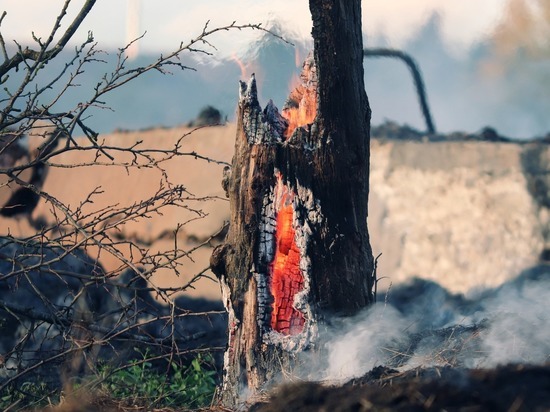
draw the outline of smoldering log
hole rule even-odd
[[[364,86],[360,1],[309,0],[313,23],[314,52],[304,67],[301,84],[293,93],[281,113],[270,100],[263,111],[257,99],[257,85],[254,77],[240,85],[237,132],[234,156],[230,173],[225,173],[224,184],[230,203],[230,226],[225,243],[213,252],[212,268],[219,277],[229,317],[229,342],[225,357],[225,375],[220,399],[226,406],[236,406],[243,396],[253,395],[284,373],[292,373],[299,353],[315,346],[318,320],[327,315],[352,314],[373,302],[374,264],[367,226],[369,168],[370,110]]]
[[[333,158],[341,146],[334,140],[337,136],[324,130],[322,123],[317,123],[318,89],[317,69],[312,54],[304,64],[300,85],[292,92],[281,113],[270,100],[263,111],[258,101],[255,75],[240,85],[236,146],[231,170],[224,172],[223,185],[230,199],[231,219],[226,242],[215,249],[211,261],[211,267],[221,280],[225,304],[229,314],[229,342],[225,358],[224,403],[234,404],[236,395],[246,389],[256,391],[278,374],[283,368],[292,370],[297,353],[309,349],[315,344],[318,318],[326,311],[351,312],[369,302],[372,284],[364,265],[358,267],[344,254],[357,252],[368,244],[368,238],[361,240],[353,201],[345,200],[350,194],[358,194],[352,182],[357,176],[335,171]],[[369,245],[363,258],[371,254]],[[359,226],[366,229],[366,222]]]

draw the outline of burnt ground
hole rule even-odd
[[[473,299],[450,293],[436,283],[420,279],[411,279],[408,283],[394,287],[382,305],[374,307],[363,315],[344,321],[351,329],[334,325],[332,330],[339,341],[359,340],[360,346],[346,345],[344,351],[352,353],[352,364],[360,365],[370,372],[344,383],[302,381],[281,386],[268,393],[263,394],[238,410],[263,411],[452,411],[550,411],[550,342],[548,338],[548,303],[550,299],[550,263],[541,263],[496,289],[485,291]],[[151,410],[92,396],[88,403],[79,398],[72,406],[70,402],[49,411],[66,412],[88,410],[137,411]],[[398,335],[383,336],[385,329],[402,327],[407,324],[406,331]],[[234,412],[219,405],[201,410],[207,412]],[[328,355],[313,358],[308,362],[321,364]],[[367,366],[374,356],[377,360],[378,367]],[[517,362],[507,366],[491,367],[503,362]],[[346,359],[338,357],[339,366],[345,365]],[[397,315],[404,323],[392,321]],[[374,343],[382,351],[368,347]],[[360,323],[369,327],[355,329]],[[496,303],[505,305],[505,313]],[[505,358],[492,356],[504,354]],[[372,333],[364,334],[366,328]],[[175,409],[162,409],[169,412]]]
[[[386,412],[425,411],[448,411],[475,412],[482,411],[533,412],[550,411],[550,364],[542,366],[524,365],[512,365],[491,369],[470,370],[461,368],[432,368],[416,369],[403,372],[384,367],[377,367],[362,377],[340,385],[306,382],[282,385],[271,394],[247,409],[252,412],[307,412],[320,411],[327,412],[362,411]],[[44,409],[50,412],[113,411],[148,411],[152,409],[126,405],[107,398],[90,397],[90,398],[67,399],[62,405]],[[197,412],[235,412],[230,409],[215,406],[194,411]],[[167,408],[154,410],[161,412],[181,412],[185,410]]]
[[[377,367],[362,377],[338,386],[309,382],[285,385],[276,390],[269,398],[252,406],[249,411],[259,412],[286,411],[426,411],[550,411],[550,364],[542,366],[522,365],[512,365],[491,369],[482,369],[472,370],[448,367],[438,368],[416,369],[403,372],[383,367]]]
[[[523,272],[515,279],[472,300],[460,295],[453,295],[433,282],[417,279],[395,288],[388,298],[388,304],[397,309],[406,320],[405,325],[416,325],[415,329],[393,341],[389,339],[381,341],[388,354],[379,364],[364,375],[342,384],[332,384],[325,382],[303,382],[282,386],[251,407],[251,411],[429,411],[550,411],[550,360],[548,353],[547,309],[544,302],[522,299],[534,291],[547,297],[550,267],[544,263]],[[345,350],[353,350],[355,363],[363,363],[369,359],[361,355],[362,347],[368,348],[370,340],[374,340],[385,331],[383,326],[370,335],[361,335],[360,330],[353,329],[354,335],[344,331],[343,340],[349,341],[356,336],[360,339],[361,347],[347,345]],[[485,363],[490,352],[490,345],[508,355],[497,362]],[[505,306],[505,317],[511,321],[500,324],[498,320],[503,308],[491,304],[497,301]],[[534,315],[515,319],[525,309],[533,310]],[[519,358],[512,355],[519,346],[525,350]],[[460,325],[460,319],[474,320],[471,325]],[[521,304],[519,308],[512,308],[512,299]],[[365,353],[373,357],[378,353],[367,349]],[[377,326],[372,316],[368,320],[373,328]],[[504,360],[511,363],[506,366],[495,366]],[[543,355],[539,357],[529,357],[540,350]],[[519,360],[531,358],[532,365]],[[410,362],[417,355],[420,362]]]
[[[482,369],[470,370],[462,368],[420,368],[403,372],[380,366],[361,377],[340,385],[332,385],[324,383],[304,382],[284,385],[248,408],[249,412],[332,412],[363,411],[384,412],[427,411],[448,411],[475,412],[482,411],[533,412],[550,411],[550,364],[542,366],[526,365],[512,365],[491,369]],[[131,406],[107,398],[89,397],[91,398],[68,399],[61,405],[44,409],[50,412],[113,411],[148,411],[152,409]],[[236,412],[218,405],[194,411],[197,412]],[[154,409],[160,412],[183,412],[183,409]]]

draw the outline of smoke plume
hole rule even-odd
[[[320,329],[323,340],[322,347],[326,361],[319,369],[306,371],[309,379],[324,379],[342,381],[361,376],[379,365],[405,370],[418,367],[446,366],[474,368],[488,368],[511,363],[542,364],[550,360],[550,265],[541,265],[524,272],[517,278],[496,289],[472,292],[469,297],[451,294],[434,282],[416,279],[388,291],[383,301],[352,318],[336,320]],[[306,365],[319,364],[319,358],[316,362],[304,361]]]

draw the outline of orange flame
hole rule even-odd
[[[296,67],[300,67],[300,64],[302,64],[302,60],[300,51],[298,47],[295,47],[295,65]]]
[[[288,126],[284,133],[285,140],[289,139],[297,128],[303,126],[310,124],[314,121],[317,110],[316,71],[312,58],[308,57],[304,63],[302,72],[299,79],[293,78],[291,83],[301,82],[291,92],[287,102],[281,113],[284,118],[288,121]]]
[[[295,295],[303,289],[304,280],[300,270],[300,252],[295,240],[295,231],[293,227],[293,208],[289,196],[286,192],[281,199],[282,207],[277,213],[275,238],[276,242],[275,256],[271,265],[271,292],[274,300],[272,305],[271,328],[276,331],[285,335],[294,335],[302,332],[305,322],[304,315],[293,307]]]
[[[244,79],[248,77],[247,74],[247,65],[241,60],[240,60],[236,54],[231,55],[231,59],[235,61],[239,67],[241,72],[241,78]]]

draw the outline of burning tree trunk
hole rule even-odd
[[[291,368],[297,353],[310,347],[315,340],[317,322],[325,312],[350,314],[373,302],[374,266],[366,223],[368,190],[370,109],[364,89],[360,1],[310,0],[313,21],[314,53],[305,63],[300,86],[293,91],[281,114],[270,100],[263,111],[258,102],[254,75],[248,83],[241,82],[236,145],[231,171],[227,170],[224,183],[231,204],[231,221],[226,243],[216,248],[211,259],[212,269],[220,278],[230,316],[228,349],[226,353],[223,398],[225,404],[234,405],[243,391],[254,393],[284,368]]]

